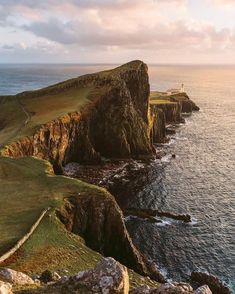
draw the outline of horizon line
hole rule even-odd
[[[80,62],[71,63],[73,62],[0,62],[0,65],[83,65],[87,66],[102,65],[120,65],[125,64],[129,62],[133,61],[132,59],[131,61],[123,62],[104,63],[100,62],[78,63]],[[155,66],[235,66],[235,63],[230,64],[228,63],[150,63],[142,61],[148,65]]]

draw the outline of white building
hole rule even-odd
[[[185,93],[185,91],[184,84],[182,84],[180,89],[168,89],[167,91],[167,95],[179,94],[180,93]]]

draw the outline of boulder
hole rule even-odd
[[[0,281],[0,294],[13,294],[12,289],[12,285],[8,283],[6,283],[2,281]]]
[[[229,288],[221,281],[216,277],[202,272],[192,272],[191,275],[191,279],[196,282],[200,285],[208,285],[211,290],[213,293],[222,294],[229,294],[231,293]]]
[[[185,293],[192,294],[212,294],[212,293],[210,289],[207,285],[202,286],[196,290],[194,292],[193,289],[189,284],[183,283],[172,283],[174,284],[167,283],[169,284],[164,284],[162,285],[158,288],[152,289],[149,287],[145,285],[132,290],[131,292],[130,290],[130,294],[166,294],[164,293],[177,294]]]
[[[159,288],[155,289],[149,292],[152,294],[182,294],[180,293],[188,294],[193,293],[193,289],[189,284],[185,283],[165,283],[167,284],[162,284]]]
[[[194,291],[194,294],[212,294],[211,290],[210,289],[207,285],[204,285],[200,287]]]
[[[13,284],[20,285],[24,285],[35,284],[35,282],[27,275],[21,272],[18,272],[11,269],[6,268],[1,270],[0,271],[0,280]]]
[[[67,293],[87,293],[106,294],[110,293],[115,294],[129,294],[129,278],[127,268],[122,265],[110,257],[105,258],[93,269],[80,272],[75,275],[68,278],[63,278],[55,284],[48,286],[34,293],[54,293],[58,294]]]

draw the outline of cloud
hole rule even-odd
[[[190,50],[223,50],[231,43],[234,37],[234,33],[228,29],[216,30],[214,26],[209,24],[198,24],[192,21],[185,22],[183,21],[174,21],[167,23],[163,23],[156,21],[150,25],[136,21],[132,24],[128,23],[122,26],[115,22],[115,17],[113,17],[113,21],[111,26],[103,26],[104,21],[98,17],[90,20],[88,15],[77,20],[66,22],[60,21],[56,19],[50,19],[45,22],[36,22],[23,27],[36,35],[64,45],[76,45],[81,47],[90,48],[103,47],[101,48],[116,47],[128,49],[150,50],[155,47],[157,51],[161,49],[171,50],[181,50],[183,47]],[[125,28],[129,25],[129,29]],[[126,22],[123,19],[123,24]]]
[[[230,28],[218,29],[213,22],[199,20],[195,20],[190,13],[187,0],[66,0],[43,0],[39,1],[31,0],[0,0],[0,26],[10,28],[16,31],[15,36],[18,36],[18,40],[14,42],[14,36],[10,36],[6,28],[5,33],[8,43],[0,45],[2,51],[17,55],[21,58],[27,58],[27,54],[35,57],[37,52],[40,57],[51,56],[51,52],[57,56],[62,55],[65,60],[69,52],[72,58],[79,52],[81,58],[88,59],[94,57],[101,58],[105,55],[119,59],[127,55],[135,57],[149,55],[153,58],[161,55],[167,57],[171,55],[176,58],[189,52],[195,56],[203,53],[209,55],[223,53],[234,48],[235,32]],[[218,5],[227,5],[235,2],[230,0],[206,0],[214,7]]]

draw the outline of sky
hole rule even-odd
[[[120,63],[136,59],[141,59],[148,63],[165,64],[235,64],[235,0],[66,0],[0,0],[0,63]]]

